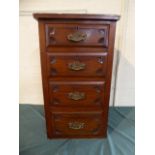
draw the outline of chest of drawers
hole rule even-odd
[[[112,69],[113,55],[115,35],[116,23],[120,16],[114,15],[76,14],[41,14],[37,13],[33,16],[38,20],[39,26],[40,50],[42,78],[45,114],[46,120],[47,134],[48,138],[97,138],[106,137],[107,130],[108,114]]]

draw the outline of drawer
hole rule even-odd
[[[84,77],[90,77],[88,76],[95,77],[104,77],[106,73],[107,63],[107,54],[106,52],[104,53],[47,53],[47,61],[48,71],[48,75],[52,77],[63,77],[75,77],[79,76]]]
[[[79,14],[42,14],[34,14],[34,16],[38,21],[40,50],[41,66],[44,101],[45,115],[46,119],[47,137],[51,139],[60,138],[101,138],[106,137],[107,133],[108,115],[112,69],[116,26],[116,22],[120,17],[115,15]]]
[[[103,122],[103,118],[102,113],[84,113],[86,114],[78,113],[68,113],[66,114],[53,114],[52,116],[53,122],[53,136],[57,136],[59,137],[64,136],[62,137],[69,136],[86,136],[103,135],[104,131]]]
[[[102,106],[104,103],[104,88],[105,82],[103,81],[76,81],[70,80],[72,81],[50,81],[49,85],[50,95],[50,104],[54,106],[64,106],[75,107],[81,106],[79,107],[90,106]]]
[[[109,25],[107,24],[103,25],[95,24],[67,24],[57,23],[58,24],[51,23],[47,24],[49,23],[45,24],[46,38],[46,45],[47,47],[52,46],[95,46],[108,47],[108,41],[109,29]]]

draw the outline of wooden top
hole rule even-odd
[[[101,14],[61,14],[45,13],[34,13],[33,15],[35,19],[39,20],[42,19],[46,19],[44,20],[49,19],[70,19],[75,20],[73,19],[79,20],[83,20],[87,19],[92,20],[105,20],[112,21],[116,21],[120,19],[120,16],[119,15],[115,15]]]

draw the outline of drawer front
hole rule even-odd
[[[47,47],[52,46],[95,46],[108,47],[108,39],[109,29],[109,25],[87,24],[56,24],[52,23],[54,24],[47,24],[45,25],[46,37],[46,45]]]
[[[56,136],[91,136],[89,135],[93,136],[103,134],[103,120],[102,115],[101,113],[91,114],[80,114],[68,113],[66,114],[54,114],[52,115],[53,123],[53,135]]]
[[[105,85],[104,81],[90,81],[92,82],[84,81],[51,81],[49,85],[50,95],[50,104],[54,106],[82,106],[100,106],[104,104],[104,85]]]
[[[104,77],[106,73],[107,63],[107,53],[103,53],[91,55],[90,53],[86,55],[78,54],[78,55],[75,53],[66,54],[48,53],[47,55],[48,75],[52,77],[58,77],[56,76],[67,77],[76,77],[80,76],[85,77]]]

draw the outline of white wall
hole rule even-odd
[[[134,80],[135,72],[134,53],[135,52],[134,49],[135,48],[134,41],[134,24],[135,26],[134,19],[134,0],[125,0],[123,4],[123,11],[122,9],[123,15],[124,15],[122,21],[123,19],[122,32],[122,36],[120,40],[119,52],[119,62],[117,72],[116,82],[115,101],[115,105],[121,106],[126,105],[134,105],[135,95],[135,87],[134,83],[135,79]]]
[[[121,20],[117,24],[117,29],[115,47],[115,57],[113,73],[113,80],[112,84],[110,105],[119,105],[123,106],[128,105],[134,105],[134,43],[134,0],[79,0],[75,1],[71,0],[58,0],[54,1],[50,0],[20,0],[20,45],[19,49],[20,53],[20,95],[19,102],[22,103],[39,104],[43,104],[40,64],[39,51],[38,28],[37,21],[33,19],[32,14],[34,12],[45,12],[78,13],[100,13],[117,14],[121,15]]]

